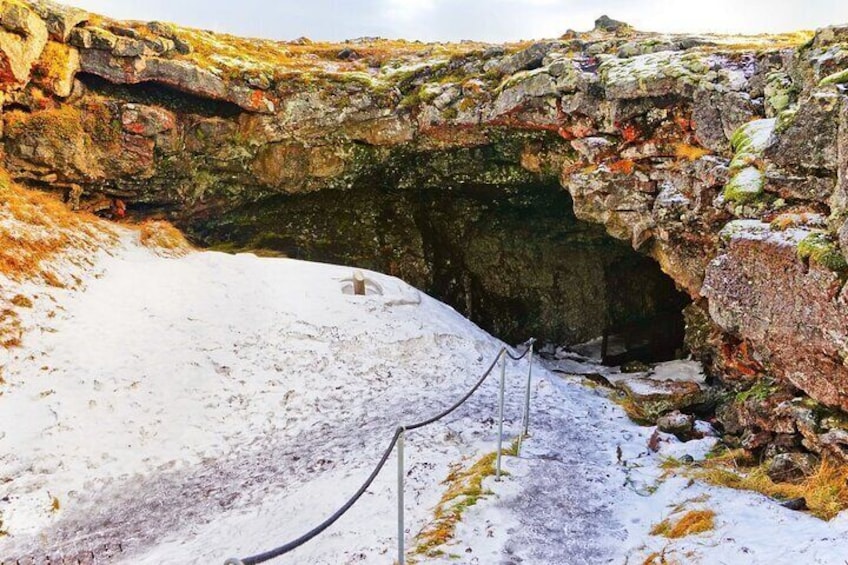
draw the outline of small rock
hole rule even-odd
[[[769,444],[773,440],[774,434],[769,431],[759,430],[761,431],[750,430],[746,430],[741,439],[741,446],[745,449],[751,451],[757,450]]]
[[[572,140],[570,143],[573,148],[585,158],[592,162],[596,162],[601,158],[608,156],[614,149],[614,144],[605,138],[599,137],[587,137]]]
[[[818,460],[814,455],[807,453],[782,453],[774,457],[771,461],[767,470],[768,475],[774,482],[796,482],[802,480],[813,473],[818,465]]]
[[[595,21],[595,30],[611,32],[616,32],[631,29],[630,25],[624,22],[613,19],[605,15],[603,15]]]
[[[340,60],[353,61],[360,59],[361,57],[356,51],[350,48],[343,48],[338,54],[337,52],[336,58]]]
[[[807,504],[805,498],[801,497],[797,498],[790,499],[782,503],[781,502],[781,506],[788,509],[796,511],[804,511],[808,509]]]
[[[681,413],[678,409],[661,416],[657,419],[657,427],[660,431],[673,434],[680,439],[684,440],[692,435],[694,427],[694,416]]]
[[[655,423],[659,417],[666,413],[699,405],[708,400],[708,395],[697,383],[673,381],[659,381],[648,378],[633,378],[617,382],[615,386],[623,391],[646,423]]]
[[[621,367],[621,371],[624,373],[630,373],[645,372],[649,371],[651,367],[645,363],[640,361],[631,361],[624,363]]]
[[[686,454],[679,458],[679,462],[686,464],[691,464],[695,461],[694,457],[688,454]]]

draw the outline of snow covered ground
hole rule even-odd
[[[227,557],[254,554],[296,537],[337,509],[367,476],[399,421],[415,421],[440,411],[464,394],[503,345],[442,304],[391,277],[368,272],[370,296],[346,294],[351,268],[243,255],[194,253],[182,258],[164,258],[137,244],[137,234],[126,232],[118,248],[101,255],[79,291],[5,282],[3,292],[34,297],[35,307],[23,314],[27,331],[22,348],[3,351],[0,408],[0,520],[0,562],[31,556],[93,556],[97,563],[158,564],[222,563]],[[844,513],[829,523],[783,508],[759,495],[709,487],[681,478],[660,479],[662,455],[703,457],[713,438],[682,444],[668,437],[657,455],[646,448],[653,429],[635,426],[605,396],[538,364],[534,368],[532,434],[520,456],[504,459],[510,475],[501,482],[485,481],[493,493],[468,510],[443,558],[444,563],[524,564],[641,563],[655,551],[679,563],[843,563],[847,556],[848,517]],[[406,546],[431,519],[452,463],[470,464],[495,448],[497,379],[492,377],[465,406],[438,424],[407,434]],[[395,456],[368,492],[330,531],[275,563],[322,564],[391,563],[395,556]],[[716,531],[672,541],[648,532],[681,503],[686,509],[709,508],[716,512]],[[519,432],[526,362],[509,363],[506,413],[508,441]],[[678,363],[659,368],[666,377],[692,372],[692,364]],[[605,371],[601,367],[572,362],[572,370]]]

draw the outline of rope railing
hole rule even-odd
[[[243,558],[230,558],[225,561],[225,565],[257,565],[288,553],[310,541],[334,524],[358,501],[371,485],[387,462],[393,450],[398,447],[398,564],[403,565],[405,561],[403,516],[404,512],[403,497],[404,492],[403,485],[404,479],[403,464],[404,436],[405,432],[425,427],[446,417],[463,405],[484,383],[502,359],[499,392],[499,422],[496,467],[496,480],[500,481],[503,432],[503,415],[506,357],[518,362],[530,354],[523,420],[523,434],[519,436],[518,450],[520,451],[522,437],[528,434],[529,428],[530,391],[532,371],[532,361],[535,338],[525,341],[526,349],[520,356],[513,355],[506,347],[502,347],[487,369],[469,390],[453,405],[432,417],[412,424],[398,426],[375,467],[362,485],[337,511],[309,531],[293,540],[266,552]]]

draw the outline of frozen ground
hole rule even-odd
[[[23,348],[4,352],[0,405],[0,520],[0,555],[4,564],[27,556],[93,556],[97,563],[158,564],[210,564],[268,549],[303,533],[336,509],[369,473],[398,421],[414,421],[437,412],[461,396],[493,358],[501,344],[449,308],[390,277],[369,272],[371,296],[346,295],[348,268],[286,260],[204,253],[166,260],[137,245],[130,233],[115,252],[101,255],[82,292],[4,282],[3,293],[24,293],[34,298]],[[844,563],[848,516],[827,523],[784,509],[758,495],[708,487],[678,477],[660,481],[662,454],[703,456],[713,439],[681,444],[667,437],[658,456],[645,447],[653,430],[630,424],[619,408],[602,395],[537,363],[534,369],[532,432],[521,457],[504,460],[510,476],[500,483],[485,482],[494,493],[469,510],[445,553],[444,563],[523,564],[641,563],[655,551],[681,563]],[[407,435],[407,547],[431,518],[452,463],[472,463],[495,448],[496,386],[494,377],[462,408],[445,421]],[[367,493],[331,530],[276,563],[307,564],[391,563],[395,555],[395,458]],[[716,531],[675,541],[649,535],[649,529],[682,503],[688,509],[707,507],[718,513]],[[510,440],[519,429],[525,361],[508,365],[507,429]],[[693,365],[679,362],[658,368],[664,378],[692,377]],[[566,371],[576,373],[606,370],[573,358]]]

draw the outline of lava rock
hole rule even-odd
[[[702,404],[708,399],[708,394],[697,383],[684,381],[662,381],[637,377],[616,383],[618,387],[624,391],[641,416],[641,420],[647,423],[656,423],[659,417],[670,412]]]
[[[630,25],[624,22],[610,18],[606,15],[603,15],[595,20],[595,30],[610,32],[616,32],[631,29]]]
[[[677,410],[675,410],[661,416],[657,419],[657,427],[660,431],[672,434],[683,440],[690,438],[694,430],[694,416],[688,414],[684,414]]]
[[[799,511],[804,511],[808,509],[806,499],[802,497],[790,499],[782,503],[781,502],[781,506],[790,510]]]
[[[337,52],[336,58],[340,60],[353,61],[360,59],[361,57],[356,51],[350,48],[343,48],[338,54]]]
[[[768,476],[775,482],[797,482],[812,474],[818,465],[819,461],[814,455],[807,453],[784,453],[775,456],[769,464],[767,471]]]

